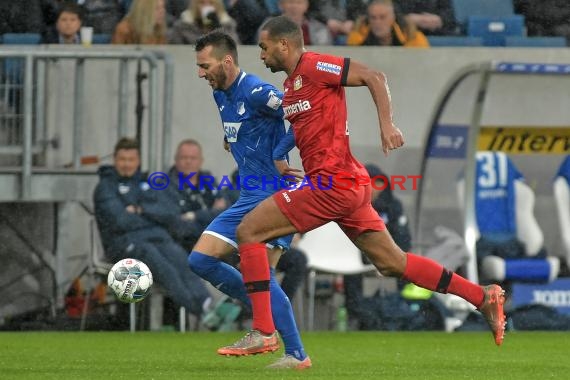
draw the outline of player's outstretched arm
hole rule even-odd
[[[377,109],[380,128],[382,147],[383,152],[387,156],[390,150],[396,149],[400,147],[404,144],[404,139],[402,133],[393,123],[393,118],[390,91],[387,82],[386,76],[381,72],[374,70],[359,62],[351,60],[345,86],[367,86],[370,92]]]

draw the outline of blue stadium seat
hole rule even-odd
[[[41,35],[36,33],[7,33],[2,35],[1,39],[3,44],[20,45],[33,45],[41,43]]]
[[[107,44],[111,43],[112,36],[110,35],[112,34],[94,34],[92,38],[92,43],[95,44]]]
[[[515,14],[512,0],[452,0],[452,4],[456,22],[463,32],[467,31],[468,20],[470,16],[511,16]]]
[[[5,80],[17,85],[21,84],[23,81],[23,66],[24,60],[21,58],[6,58],[3,63],[2,72],[6,79]],[[2,43],[6,45],[36,45],[41,43],[41,35],[36,33],[6,33],[1,36]]]
[[[483,46],[483,42],[482,38],[478,37],[454,36],[427,36],[431,47],[451,47],[449,46],[458,47],[464,47]]]
[[[566,47],[567,45],[566,39],[563,37],[532,37],[510,36],[505,37],[505,46],[510,47]]]
[[[505,38],[508,36],[524,36],[525,27],[524,24],[524,17],[520,15],[504,16],[506,17],[495,16],[491,17],[487,16],[470,16],[468,23],[468,36],[482,37],[484,46],[505,46]]]

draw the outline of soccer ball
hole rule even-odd
[[[109,287],[115,294],[120,301],[127,303],[134,303],[142,301],[149,293],[153,283],[153,276],[148,266],[141,261],[130,258],[126,258],[116,263],[111,269],[108,274],[107,283]]]

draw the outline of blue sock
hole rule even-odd
[[[249,306],[250,302],[243,282],[241,273],[236,269],[230,265],[214,257],[206,255],[196,251],[192,251],[187,260],[192,271],[202,278],[209,282],[215,287],[222,292],[233,298],[238,300]]]
[[[271,268],[270,288],[272,313],[275,325],[283,341],[285,348],[285,353],[289,355],[293,356],[299,360],[304,360],[307,356],[304,350],[299,331],[298,331],[291,304],[288,298],[276,280],[275,275],[275,269]]]

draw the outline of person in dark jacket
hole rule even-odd
[[[196,140],[186,139],[179,143],[175,155],[175,163],[168,173],[170,181],[168,187],[161,191],[157,191],[156,198],[160,201],[145,205],[145,212],[150,218],[166,228],[169,233],[186,251],[190,252],[205,228],[219,213],[227,208],[227,203],[223,196],[218,193],[216,180],[209,171],[202,170],[203,159],[202,148]]]
[[[0,35],[7,33],[35,33],[39,34],[44,32],[46,19],[44,5],[44,1],[40,0],[21,0],[17,1],[11,0],[0,0]]]
[[[237,25],[236,30],[241,44],[248,45],[257,45],[257,33],[258,29],[264,21],[269,15],[264,5],[263,0],[231,0],[228,4],[228,13],[233,19],[237,21]]]
[[[150,268],[156,281],[178,305],[185,307],[187,311],[197,315],[201,314],[210,301],[210,296],[202,280],[189,269],[187,263],[187,252],[173,240],[165,229],[146,216],[144,210],[145,204],[155,204],[156,192],[150,188],[139,170],[140,160],[140,153],[137,140],[123,138],[116,144],[114,152],[114,166],[102,166],[99,170],[100,179],[94,193],[95,214],[106,256],[114,262],[124,258],[133,258],[143,261]]]
[[[392,236],[395,242],[404,252],[408,252],[411,248],[411,235],[409,229],[408,220],[404,212],[401,201],[393,195],[389,178],[379,167],[373,164],[366,164],[365,166],[371,178],[378,177],[375,181],[375,186],[372,186],[372,191],[371,198],[373,207],[383,219],[387,229]],[[360,319],[363,300],[363,293],[362,274],[345,275],[344,278],[345,303],[350,319],[357,321]]]
[[[567,44],[570,45],[570,3],[566,0],[514,0],[515,13],[523,15],[525,19],[525,24],[528,36],[532,37],[537,36],[561,36],[567,38]]]

